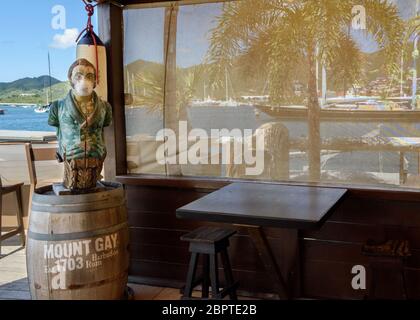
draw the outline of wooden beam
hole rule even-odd
[[[373,186],[353,184],[337,183],[330,183],[326,182],[318,183],[291,181],[268,181],[246,179],[242,179],[215,177],[176,177],[146,174],[117,176],[117,181],[128,186],[141,187],[146,186],[160,188],[172,188],[184,190],[197,190],[200,192],[205,192],[217,190],[233,182],[252,183],[266,184],[267,183],[274,183],[280,185],[305,186],[336,188],[345,188],[349,190],[349,195],[361,198],[371,198],[387,200],[399,201],[420,202],[420,189],[405,187],[396,187],[382,185],[380,186]]]
[[[108,89],[108,100],[113,108],[113,124],[105,130],[105,137],[108,154],[104,166],[106,180],[114,180],[116,175],[121,174],[126,174],[127,170],[126,161],[126,139],[125,116],[124,90],[123,61],[123,9],[109,3],[103,3],[98,6],[98,15],[99,35],[106,47],[107,53]]]

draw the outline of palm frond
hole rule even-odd
[[[403,20],[400,18],[398,9],[396,5],[385,0],[355,0],[355,3],[363,5],[366,9],[367,23],[366,27],[368,33],[372,35],[380,48],[383,49],[386,57],[386,67],[389,74],[392,74],[399,71],[398,61],[399,61],[401,53],[400,52],[402,47],[405,30]]]
[[[221,15],[216,18],[216,26],[210,30],[210,46],[204,62],[209,66],[209,77],[214,87],[221,87],[223,82],[225,72],[232,70],[233,59],[239,55],[246,53],[250,47],[265,31],[275,27],[278,23],[278,18],[282,16],[285,11],[289,10],[287,6],[288,1],[279,0],[275,1],[271,0],[244,0],[224,3]]]
[[[164,95],[164,71],[160,72],[142,72],[135,75],[135,86],[140,90],[140,94],[136,95],[135,98],[134,103],[138,105],[147,107],[149,112],[162,112],[163,107]]]

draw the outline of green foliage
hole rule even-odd
[[[162,112],[164,100],[165,72],[163,65],[154,65],[148,64],[141,61],[142,68],[136,70],[133,64],[130,71],[135,70],[137,71],[134,78],[134,85],[136,92],[134,96],[134,104],[138,106],[145,106],[149,112]],[[177,68],[176,73],[176,97],[177,113],[184,107],[187,106],[197,93],[199,87],[198,82],[202,80],[203,66],[196,66],[194,67],[185,69]]]
[[[243,61],[248,61],[250,68],[268,69],[272,103],[280,103],[290,100],[293,81],[299,79],[296,71],[304,64],[309,67],[306,72],[313,73],[315,60],[323,61],[327,67],[333,71],[336,86],[345,79],[351,85],[362,77],[361,63],[362,59],[361,52],[347,34],[352,22],[352,8],[356,5],[365,6],[367,14],[367,32],[371,34],[384,53],[386,70],[390,74],[397,72],[404,27],[396,6],[385,0],[348,0],[344,1],[326,0],[298,0],[294,1],[264,0],[257,1],[243,0],[225,3],[222,13],[216,20],[216,25],[211,31],[210,45],[206,61],[209,67],[210,78],[214,86],[218,87],[222,85],[223,75],[227,70],[231,70],[235,60],[239,57]],[[258,56],[258,59],[245,58],[248,56]],[[310,73],[306,81],[314,75]]]
[[[0,90],[0,103],[19,103],[36,104],[45,105],[47,102],[47,97],[50,93],[49,91],[50,89],[47,87],[41,89],[37,89],[25,90],[19,87],[10,87],[5,90]],[[52,98],[50,102],[64,98],[70,89],[70,86],[68,82],[60,82],[55,84],[51,87],[51,94]]]
[[[359,84],[366,78],[362,71],[362,67],[364,58],[361,53],[354,40],[344,34],[335,44],[336,46],[334,50],[337,52],[329,63],[330,68],[331,80],[332,85],[336,88],[341,88],[343,92],[346,92],[351,85],[355,84]]]

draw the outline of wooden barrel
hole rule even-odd
[[[125,195],[121,184],[111,183],[105,183],[107,191],[81,195],[66,195],[56,196],[53,192],[51,186],[38,189],[33,194],[26,252],[28,277],[30,286],[31,295],[33,299],[51,299],[80,300],[91,299],[108,300],[121,299],[127,284],[129,259],[128,252],[128,230]]]

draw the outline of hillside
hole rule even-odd
[[[240,56],[233,61],[231,69],[228,74],[228,90],[229,96],[236,99],[241,96],[248,95],[265,95],[269,93],[268,82],[268,70],[260,67],[257,63],[253,64],[252,62],[255,57],[248,58]],[[137,94],[147,91],[152,92],[151,85],[162,89],[164,78],[164,69],[162,64],[141,60],[137,60],[125,66],[125,75],[130,77],[128,92],[132,93],[134,90]],[[360,76],[362,85],[365,85],[379,78],[386,77],[385,62],[385,56],[384,51],[380,50],[372,53],[362,53],[362,63]],[[211,88],[211,82],[208,75],[205,70],[192,85],[193,98],[206,99],[209,94],[214,99],[224,100],[226,96],[225,82],[223,77],[220,89]],[[293,72],[295,80],[305,85],[307,82],[307,67],[305,61],[303,61]],[[177,68],[177,89],[185,87],[185,80],[187,75],[194,72],[195,67]],[[342,90],[341,84],[336,84],[332,82],[332,75],[329,73],[328,89],[332,91],[338,91]],[[409,75],[409,71],[412,67],[412,60],[408,59],[404,61],[404,72],[405,80]],[[150,83],[142,84],[137,77],[140,75],[147,77]],[[420,63],[418,66],[420,72]]]
[[[35,78],[25,78],[7,83],[0,83],[0,103],[17,103],[40,104],[47,104],[47,96],[49,92],[50,79],[48,75]],[[63,82],[51,77],[51,89],[52,101],[63,98],[67,93],[70,88],[69,82]]]
[[[57,79],[45,75],[40,77],[30,78],[28,77],[11,82],[0,82],[0,91],[15,90],[41,90],[46,87],[50,86],[50,78],[51,80],[51,86],[61,82]]]

